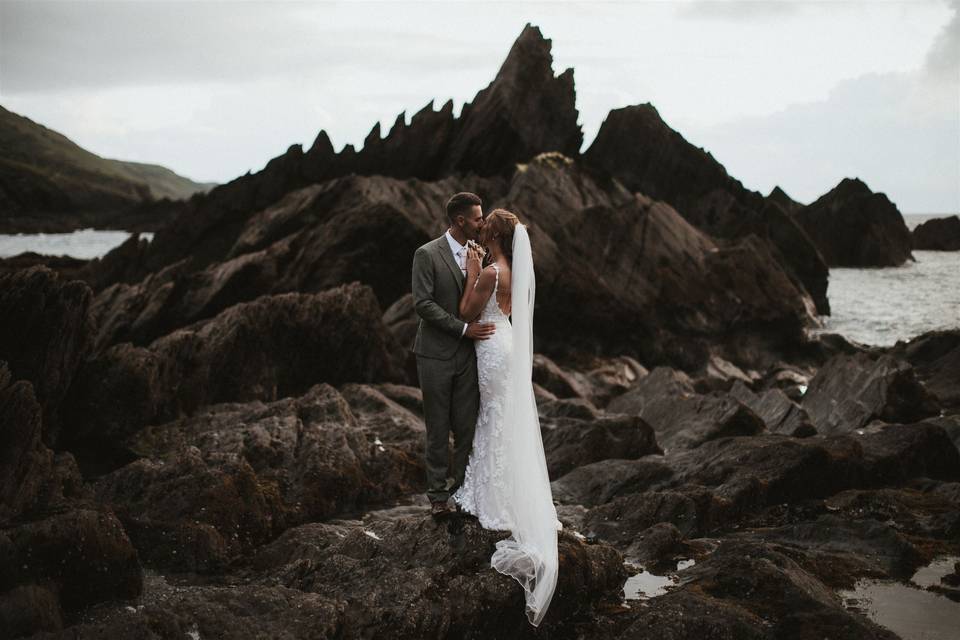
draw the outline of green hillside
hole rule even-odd
[[[0,106],[0,231],[65,230],[82,226],[116,226],[118,215],[140,203],[163,199],[185,199],[195,192],[207,192],[215,183],[196,183],[162,166],[103,158],[80,147],[61,134]]]

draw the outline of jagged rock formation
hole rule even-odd
[[[690,143],[679,133],[668,126],[652,104],[645,103],[612,110],[603,123],[596,138],[584,154],[584,161],[609,173],[630,189],[669,203],[689,222],[706,233],[723,238],[740,238],[753,233],[773,245],[776,260],[807,289],[822,314],[830,312],[826,297],[827,266],[810,239],[774,197],[766,199],[759,193],[746,189],[740,181],[730,176],[725,169],[709,152]]]
[[[814,242],[830,266],[856,267],[875,266],[898,266],[913,258],[911,252],[912,242],[910,232],[896,206],[882,193],[875,193],[863,182],[855,178],[845,178],[836,187],[793,215]]]

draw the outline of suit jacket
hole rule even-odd
[[[431,358],[448,359],[453,356],[463,337],[464,321],[458,317],[459,303],[463,290],[465,278],[452,254],[446,236],[441,236],[419,247],[414,254],[412,273],[412,291],[415,310],[420,318],[413,349],[417,355]]]

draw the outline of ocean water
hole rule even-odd
[[[877,268],[831,268],[827,293],[831,308],[831,315],[820,317],[823,326],[813,333],[827,332],[838,333],[852,340],[869,345],[888,346],[935,329],[960,328],[960,252],[913,251],[914,261],[899,267]],[[947,214],[909,214],[904,216],[907,226],[912,229],[925,220]]]
[[[4,235],[0,233],[0,258],[10,257],[25,252],[30,251],[45,255],[66,256],[84,259],[89,259],[102,256],[128,239],[131,233],[120,230],[97,230],[88,228],[67,233],[47,233]],[[153,232],[140,232],[141,238],[152,240]]]
[[[863,269],[831,268],[828,291],[832,315],[820,317],[821,325],[814,333],[827,332],[839,333],[852,340],[866,344],[883,346],[914,337],[928,330],[960,327],[960,252],[913,251],[916,261],[900,267]],[[52,255],[65,255],[87,259],[101,256],[127,239],[131,234],[127,232],[84,229],[68,233],[0,235],[0,259],[28,251]],[[903,217],[911,229],[925,220],[947,214],[908,214]],[[153,233],[142,232],[141,237],[152,239]]]

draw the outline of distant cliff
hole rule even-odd
[[[185,199],[198,192],[208,192],[215,184],[195,182],[159,165],[123,161],[103,158],[82,148],[61,134],[0,106],[0,232],[63,231],[85,227],[132,227],[125,220],[125,213],[138,204],[166,199],[173,200]],[[139,227],[159,226],[161,219],[153,224],[141,219]]]

